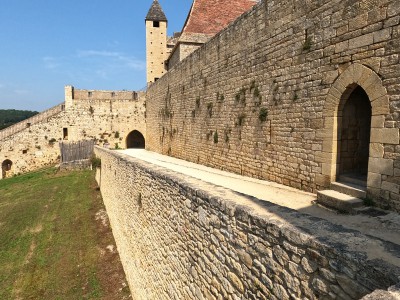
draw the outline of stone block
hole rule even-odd
[[[398,1],[393,1],[393,2],[389,4],[388,9],[388,13],[387,11],[388,17],[392,17],[400,14],[400,2]]]
[[[327,175],[331,177],[335,175],[336,173],[336,164],[333,165],[328,163],[322,163],[322,173],[323,175]]]
[[[319,185],[323,187],[329,187],[331,181],[331,177],[327,175],[317,174],[316,176],[316,180],[315,180],[317,185]]]
[[[369,189],[369,187],[374,188],[378,188],[378,190],[381,186],[381,174],[376,173],[368,172],[367,185]]]
[[[367,94],[371,102],[378,101],[375,103],[371,103],[372,107],[372,115],[383,114],[387,114],[390,112],[389,109],[389,100],[388,98],[386,88],[381,85],[372,85],[366,89]]]
[[[370,143],[370,148],[369,153],[370,157],[381,158],[383,158],[384,152],[384,148],[383,144],[379,143]]]
[[[390,39],[391,35],[391,30],[390,28],[386,28],[386,29],[381,30],[373,33],[373,37],[374,43],[377,43],[385,41]]]
[[[348,49],[353,49],[371,45],[374,42],[372,33],[370,33],[358,37],[352,38],[354,39],[349,40],[349,45]]]
[[[369,160],[368,171],[374,173],[386,175],[390,175],[392,176],[394,171],[393,168],[393,160],[389,159],[379,158],[370,158]]]
[[[389,191],[394,193],[399,194],[399,185],[391,182],[385,181],[383,181],[381,187],[382,190]]]
[[[383,115],[373,115],[371,119],[371,128],[384,128],[385,120],[385,116]]]
[[[389,144],[398,145],[399,143],[399,129],[397,128],[371,128],[371,135],[370,142],[373,143],[378,143]]]

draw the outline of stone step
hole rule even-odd
[[[332,208],[340,212],[343,212],[355,214],[356,213],[353,209],[363,206],[363,200],[356,197],[351,196],[332,190],[324,190],[322,191],[318,191],[317,196],[317,203],[327,207]]]
[[[367,197],[366,196],[366,187],[351,183],[336,182],[332,182],[330,186],[332,190],[351,196],[362,199]]]
[[[346,183],[353,184],[364,187],[366,186],[366,177],[365,179],[360,176],[360,177],[348,175],[343,175],[343,174],[339,176],[339,181],[342,183]]]

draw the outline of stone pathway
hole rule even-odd
[[[163,155],[141,149],[129,149],[118,151],[120,152],[148,162],[203,181],[232,190],[233,191],[293,209],[317,217],[325,219],[335,224],[359,231],[368,236],[373,236],[400,245],[400,215],[390,211],[379,216],[359,215],[343,215],[320,207],[314,204],[317,195],[275,183],[256,179],[227,172]]]

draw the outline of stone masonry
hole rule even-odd
[[[65,102],[57,107],[8,128],[0,132],[0,163],[10,159],[12,163],[11,170],[5,173],[7,177],[17,174],[38,169],[44,166],[59,163],[60,152],[58,142],[63,140],[74,141],[89,139],[95,139],[98,145],[110,144],[110,148],[125,148],[127,135],[135,129],[145,135],[146,131],[145,116],[145,103],[143,94],[130,91],[100,91],[78,90],[68,85],[65,89]],[[0,172],[0,180],[4,173]]]
[[[263,1],[173,68],[147,91],[147,149],[172,156],[245,175],[273,181],[311,192],[327,188],[338,178],[341,136],[340,128],[344,104],[356,87],[362,87],[371,106],[370,142],[367,179],[368,197],[381,207],[400,211],[400,147],[399,143],[400,109],[400,2],[396,0],[307,0],[286,0],[282,1]]]
[[[237,194],[230,191],[120,153],[97,147],[95,151],[102,162],[101,170],[97,170],[97,177],[121,258],[132,293],[139,299],[322,299],[358,299],[376,289],[385,290],[399,282],[400,270],[398,246],[344,227],[267,202]],[[384,255],[379,255],[377,251],[383,251]],[[247,203],[252,202],[252,209]]]

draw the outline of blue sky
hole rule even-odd
[[[112,1],[96,0],[0,0],[0,109],[25,109],[42,111],[64,101],[64,85],[72,85],[79,89],[128,90],[137,90],[146,86],[145,69],[145,25],[144,20],[153,0],[116,0]],[[168,19],[168,32],[170,36],[175,30],[180,32],[193,0],[159,0]]]

